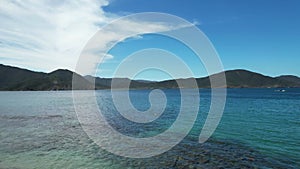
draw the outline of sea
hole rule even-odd
[[[80,168],[84,169],[91,168],[113,168],[117,169],[124,168],[300,168],[300,88],[276,89],[272,88],[260,89],[243,89],[227,89],[226,104],[220,123],[211,137],[205,143],[199,143],[199,137],[211,105],[211,89],[199,89],[200,101],[198,115],[192,128],[180,142],[169,150],[160,154],[151,157],[139,158],[124,157],[109,151],[100,146],[86,133],[77,117],[73,101],[72,91],[0,91],[0,169],[67,168],[73,169]],[[84,93],[93,92],[99,109],[111,127],[116,131],[130,137],[141,138],[154,136],[167,130],[176,121],[181,105],[181,96],[180,89],[163,89],[167,101],[166,106],[160,117],[148,123],[137,123],[124,118],[116,108],[112,98],[112,91],[106,90],[88,91],[73,91],[83,93],[81,99],[84,104],[85,97]],[[137,110],[146,111],[152,106],[149,99],[150,90],[129,90],[129,97],[132,104]],[[83,104],[88,112],[91,105]],[[183,108],[188,112],[189,106]],[[195,97],[192,92],[189,97]],[[127,91],[113,91],[121,93]],[[123,145],[110,145],[114,147]]]

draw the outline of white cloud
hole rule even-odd
[[[0,10],[0,43],[0,51],[1,63],[19,66],[36,70],[49,71],[59,68],[65,68],[73,70],[78,56],[85,43],[97,30],[99,26],[103,25],[110,21],[113,18],[107,18],[104,12],[100,7],[107,5],[109,3],[105,0],[95,1],[58,1],[37,1],[33,0],[25,1],[1,1]]]
[[[15,0],[13,1],[5,0],[0,2],[0,62],[4,64],[14,65],[35,70],[46,71],[48,72],[60,68],[64,68],[74,70],[77,61],[81,51],[89,40],[97,31],[101,27],[120,16],[103,11],[102,7],[110,3],[106,0],[80,0],[76,1],[68,0],[29,0],[25,1],[21,0]],[[93,60],[95,64],[107,49],[107,44],[118,41],[124,34],[140,32],[146,32],[166,31],[174,28],[174,26],[166,25],[161,23],[145,22],[134,20],[126,20],[118,22],[119,26],[112,29],[108,32],[103,32],[101,38],[91,48],[94,52],[87,53],[87,57]],[[87,69],[79,73],[87,74],[91,71]],[[114,56],[108,56],[107,59],[112,59]]]

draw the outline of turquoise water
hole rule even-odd
[[[71,91],[49,92],[0,92],[0,168],[221,168],[300,168],[300,89],[286,89],[286,92],[279,92],[274,89],[229,89],[227,99],[226,107],[220,124],[210,140],[203,144],[198,143],[198,136],[209,109],[210,101],[210,90],[200,89],[200,109],[197,120],[191,132],[182,142],[166,153],[148,159],[131,159],[114,155],[100,148],[86,135],[77,119],[73,104]],[[155,135],[168,129],[176,119],[180,105],[180,94],[178,90],[164,90],[168,99],[166,110],[156,121],[146,124],[133,123],[123,118],[116,110],[112,102],[110,90],[96,91],[98,104],[111,126],[120,132],[129,136],[140,137],[146,137]],[[149,90],[131,90],[130,95],[133,105],[140,110],[147,110],[150,105],[148,101]]]

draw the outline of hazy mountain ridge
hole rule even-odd
[[[281,76],[275,78],[277,79],[290,82],[298,84],[300,84],[300,78],[296,76],[290,75],[285,75]]]
[[[82,76],[71,71],[63,69],[59,69],[49,73],[37,72],[10,66],[2,65],[0,63],[0,90],[5,91],[41,90],[72,90],[72,79],[74,75],[79,80],[80,84],[76,89],[109,89],[113,79],[116,88],[122,88],[126,87],[126,84],[130,83],[130,88],[138,89],[149,88],[179,88],[175,80],[169,80],[158,82],[139,80],[135,81],[127,78],[104,78],[88,76]],[[233,70],[225,71],[227,82],[227,88],[267,88],[274,87],[272,88],[285,87],[300,87],[300,78],[296,76],[287,75],[276,77],[270,77],[257,73],[239,69],[240,70]],[[204,77],[202,78],[197,78],[196,80],[199,88],[210,88],[210,84],[209,77]],[[190,80],[188,79],[176,79],[180,81]],[[218,76],[218,74],[214,74],[213,76]],[[93,86],[93,82],[95,82],[95,87]],[[190,86],[182,86],[186,88]]]

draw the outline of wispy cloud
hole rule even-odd
[[[36,70],[49,71],[59,68],[67,68],[73,70],[78,56],[85,43],[97,30],[101,26],[113,19],[105,16],[105,12],[100,8],[103,6],[108,5],[108,2],[104,0],[98,1],[49,1],[40,1],[30,0],[28,1],[1,1],[0,10],[0,50],[1,62],[8,64],[15,65]],[[4,58],[10,58],[5,60]]]
[[[100,27],[105,25],[120,16],[108,13],[102,10],[102,7],[110,4],[107,0],[80,0],[76,1],[66,0],[43,0],[39,1],[33,0],[23,1],[19,0],[11,1],[6,1],[1,1],[0,10],[0,62],[5,64],[14,65],[26,68],[43,71],[51,71],[58,68],[66,68],[74,71],[76,63],[81,51],[90,38],[95,34]],[[151,32],[166,31],[174,28],[170,26],[159,23],[146,22],[134,20],[126,20],[118,22],[119,26],[104,33],[96,45],[91,47],[96,50],[86,55],[96,61],[103,56],[106,50],[107,44],[117,41],[125,34],[139,32]],[[89,70],[78,72],[87,74]],[[107,59],[112,59],[114,56],[108,56]]]

